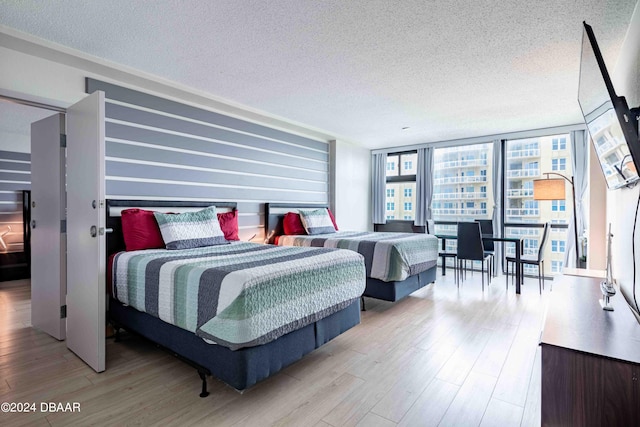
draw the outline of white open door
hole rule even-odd
[[[66,270],[64,224],[65,206],[64,172],[65,152],[61,143],[64,132],[64,115],[56,114],[31,124],[31,204],[31,321],[33,326],[60,340],[64,340],[66,335],[64,313],[66,286]]]
[[[105,161],[104,92],[96,92],[67,109],[67,178],[66,182],[67,194],[67,347],[82,359],[97,372],[105,371],[105,314],[106,310],[105,267]]]

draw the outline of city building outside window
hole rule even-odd
[[[552,159],[552,170],[555,171],[565,171],[566,169],[566,158],[555,158],[557,159]]]
[[[562,134],[506,141],[504,169],[505,179],[503,204],[505,228],[505,234],[510,237],[520,237],[530,239],[526,251],[536,256],[542,236],[544,223],[549,222],[556,227],[551,229],[551,236],[556,243],[547,245],[544,256],[545,262],[545,274],[550,275],[561,272],[566,242],[568,221],[573,216],[571,203],[566,204],[564,200],[548,201],[533,201],[533,180],[543,178],[545,172],[556,171],[570,177],[572,173],[571,166],[571,154],[568,149],[569,134]],[[537,266],[525,266],[525,274],[537,274]],[[508,256],[515,256],[514,245],[506,245],[505,250]]]
[[[564,212],[566,209],[566,202],[563,200],[552,200],[551,203],[552,211],[560,211]]]
[[[417,169],[417,151],[411,151],[407,152],[387,154],[386,193],[386,219],[393,219],[412,220],[416,217],[412,206],[415,201],[416,175]],[[401,165],[401,167],[396,167],[396,165]]]
[[[552,240],[551,242],[552,252],[557,252],[564,253],[565,251],[566,241],[562,240]]]
[[[562,271],[563,265],[563,261],[555,260],[553,260],[551,264],[551,271],[554,273],[559,273]]]
[[[555,137],[557,138],[552,138],[552,150],[556,151],[561,150],[565,150],[566,148],[566,144],[567,138],[565,137]]]

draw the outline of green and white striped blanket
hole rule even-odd
[[[314,235],[283,235],[278,237],[278,245],[335,248],[348,249],[364,255],[367,276],[387,282],[404,280],[408,277],[425,271],[436,265],[438,254],[438,239],[432,235],[416,233],[364,232],[340,231],[335,233]]]
[[[123,252],[115,256],[113,264],[113,294],[116,299],[171,324],[193,332],[204,339],[235,349],[267,343],[287,333],[305,326],[344,308],[360,297],[365,288],[365,269],[362,257],[352,251],[271,246],[245,242],[235,242],[231,244],[182,250],[151,250]]]

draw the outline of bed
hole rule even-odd
[[[326,205],[266,203],[266,234],[268,242],[282,246],[325,247],[350,249],[364,255],[367,278],[364,296],[393,302],[405,297],[428,284],[435,282],[438,256],[438,241],[435,236],[419,233],[386,233],[339,231],[326,234],[302,235],[285,235],[283,222],[286,214],[300,210],[319,209],[326,208]],[[334,226],[335,221],[331,215]]]
[[[219,210],[235,210],[235,203],[107,200],[107,226],[113,230],[107,240],[110,280],[108,316],[117,331],[122,328],[145,337],[170,351],[196,368],[202,380],[202,397],[206,396],[206,375],[213,375],[238,390],[243,390],[270,376],[359,323],[360,319],[360,297],[365,287],[365,267],[361,256],[352,257],[350,251],[313,248],[285,248],[240,241],[210,246],[175,249],[148,249],[123,252],[124,246],[121,215],[124,209],[131,208],[177,213],[195,211],[214,205]]]

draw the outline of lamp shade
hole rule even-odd
[[[556,179],[538,179],[533,181],[533,186],[534,200],[563,200],[566,198],[565,187],[565,180],[561,178]]]

